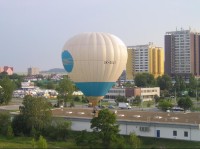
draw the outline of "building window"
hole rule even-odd
[[[184,131],[184,137],[188,137],[188,132],[186,131]]]
[[[177,136],[177,131],[173,131],[173,136]]]
[[[147,132],[150,130],[149,127],[140,127],[140,131]]]

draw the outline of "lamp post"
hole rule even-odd
[[[197,77],[196,88],[196,99],[198,102],[198,79]]]
[[[174,99],[175,99],[175,103],[177,106],[176,94],[176,86],[175,85],[176,81],[173,85],[175,90]]]
[[[175,103],[177,106],[176,94],[176,86],[175,89]]]

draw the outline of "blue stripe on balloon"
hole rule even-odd
[[[109,90],[113,85],[116,82],[75,82],[76,86],[83,92],[85,96],[104,96]]]

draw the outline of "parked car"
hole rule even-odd
[[[115,109],[115,106],[111,105],[109,105],[108,108],[111,109]]]

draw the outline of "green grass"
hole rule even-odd
[[[0,148],[4,149],[7,148],[20,148],[18,149],[25,148],[33,148],[32,145],[32,138],[30,137],[17,137],[9,138],[9,139],[5,137],[1,136],[0,137]],[[69,140],[67,141],[47,141],[48,147],[49,148],[77,148],[75,142],[73,140]]]
[[[142,143],[142,148],[162,148],[166,149],[171,148],[182,149],[186,148],[191,149],[191,148],[193,149],[197,148],[199,149],[200,147],[200,142],[191,141],[177,140],[168,139],[156,138],[141,137],[143,144]]]
[[[170,149],[171,148],[182,149],[186,148],[190,149],[191,148],[195,149],[196,148],[200,148],[200,142],[189,141],[177,140],[168,139],[154,138],[144,137],[140,137],[141,141],[142,139],[142,144],[141,148],[153,149],[158,148]],[[9,139],[5,137],[1,136],[0,137],[0,148],[22,148],[32,148],[32,146],[31,142],[32,138],[30,137],[14,137]],[[73,139],[69,139],[66,141],[47,141],[48,144],[48,148],[73,148],[77,149],[82,147],[77,147]],[[125,138],[128,138],[128,136],[125,136]]]
[[[29,148],[33,147],[31,145],[31,139],[33,138],[23,137],[19,137],[11,138],[9,139],[1,136],[0,139],[0,148]]]

